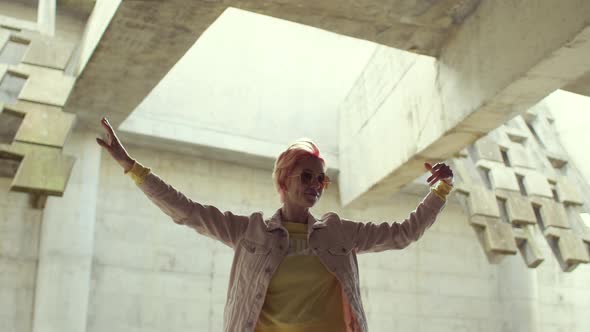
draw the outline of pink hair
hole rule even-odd
[[[305,138],[301,138],[290,145],[285,151],[280,154],[275,162],[274,168],[272,176],[275,187],[279,194],[281,203],[284,203],[285,193],[285,189],[284,189],[287,177],[290,175],[299,161],[312,157],[319,159],[325,168],[325,160],[321,157],[319,149],[315,143],[309,139]]]

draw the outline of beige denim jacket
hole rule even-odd
[[[270,218],[265,218],[261,212],[254,212],[248,216],[222,212],[214,206],[203,205],[193,201],[162,180],[158,176],[136,163],[131,172],[136,183],[147,196],[152,201],[177,224],[189,226],[201,234],[220,241],[235,250],[229,282],[224,315],[224,332],[249,332],[254,330],[262,307],[270,280],[288,251],[289,237],[288,231],[281,225],[280,209]],[[438,191],[431,191],[404,222],[383,223],[379,224],[355,222],[341,218],[335,213],[327,213],[317,220],[310,214],[308,220],[308,237],[309,245],[329,271],[340,281],[343,294],[343,309],[347,328],[346,332],[367,332],[367,322],[361,299],[357,254],[404,248],[421,237],[425,230],[432,225],[445,204]]]

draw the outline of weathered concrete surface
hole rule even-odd
[[[420,53],[436,55],[444,43],[451,28],[460,23],[477,7],[479,0],[463,1],[448,0],[434,3],[430,1],[398,1],[378,2],[367,0],[353,3],[334,1],[302,1],[296,2],[279,0],[271,1],[191,1],[174,0],[170,1],[126,1],[122,2],[80,77],[64,110],[78,114],[82,122],[95,130],[100,130],[98,121],[102,115],[109,114],[113,125],[117,128],[216,18],[228,7],[235,7],[308,25],[334,32]],[[119,0],[105,1],[114,5]],[[85,37],[97,39],[91,33]]]
[[[483,2],[474,15],[468,18],[444,47],[437,62],[418,55],[395,53],[376,57],[350,93],[360,95],[344,103],[341,119],[340,174],[342,203],[347,204],[370,191],[382,195],[394,192],[424,172],[423,162],[446,159],[516,115],[524,111],[555,90],[578,79],[590,66],[590,1],[566,1],[556,7],[552,1],[538,0],[533,3],[501,2]],[[360,122],[354,117],[354,112],[366,115],[366,119]],[[346,128],[353,128],[352,134],[346,136]],[[392,68],[375,71],[376,67]]]
[[[94,246],[94,228],[96,217],[101,155],[101,150],[91,133],[75,132],[64,148],[65,152],[77,156],[77,161],[72,172],[72,177],[64,196],[59,198],[52,197],[48,199],[47,204],[43,212],[39,250],[39,261],[36,282],[34,309],[32,317],[32,332],[61,331],[85,331],[87,326],[89,289],[91,284],[91,275]]]
[[[587,96],[590,96],[590,71],[588,71],[588,72],[577,80],[563,87],[563,90]]]

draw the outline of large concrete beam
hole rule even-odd
[[[104,0],[97,3],[89,24],[96,27],[88,29],[82,47],[85,53],[80,55],[78,64],[72,72],[77,74],[84,69],[64,110],[79,114],[78,120],[95,130],[99,130],[99,117],[109,113],[111,123],[118,127],[125,119],[224,10],[229,7],[235,7],[308,25],[345,35],[368,40],[424,54],[436,55],[446,40],[450,31],[468,17],[479,4],[479,0],[447,0],[434,2],[426,0],[400,0],[376,2],[372,0],[364,0],[352,2],[332,1],[287,1],[283,0],[261,1],[254,0],[192,1],[177,0],[159,1],[134,1]],[[86,65],[89,55],[88,50],[94,52]],[[117,12],[107,10],[118,6]],[[110,21],[106,30],[103,24]]]
[[[574,82],[571,83],[563,87],[564,90],[578,94],[588,96],[590,96],[590,69],[587,73]]]
[[[394,192],[425,172],[422,162],[446,159],[514,116],[524,111],[555,90],[576,80],[590,68],[590,2],[582,0],[563,1],[558,4],[549,0],[536,0],[524,2],[504,1],[484,1],[475,13],[465,21],[442,50],[439,60],[393,51],[377,53],[343,105],[341,118],[340,185],[342,203],[347,204],[368,193],[383,194]]]

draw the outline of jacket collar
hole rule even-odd
[[[283,228],[282,223],[283,221],[281,215],[281,209],[279,208],[267,222],[266,230],[270,232],[279,228]],[[315,229],[322,228],[327,226],[325,222],[319,221],[309,212],[307,222],[308,227],[308,231],[311,231],[311,229]]]

